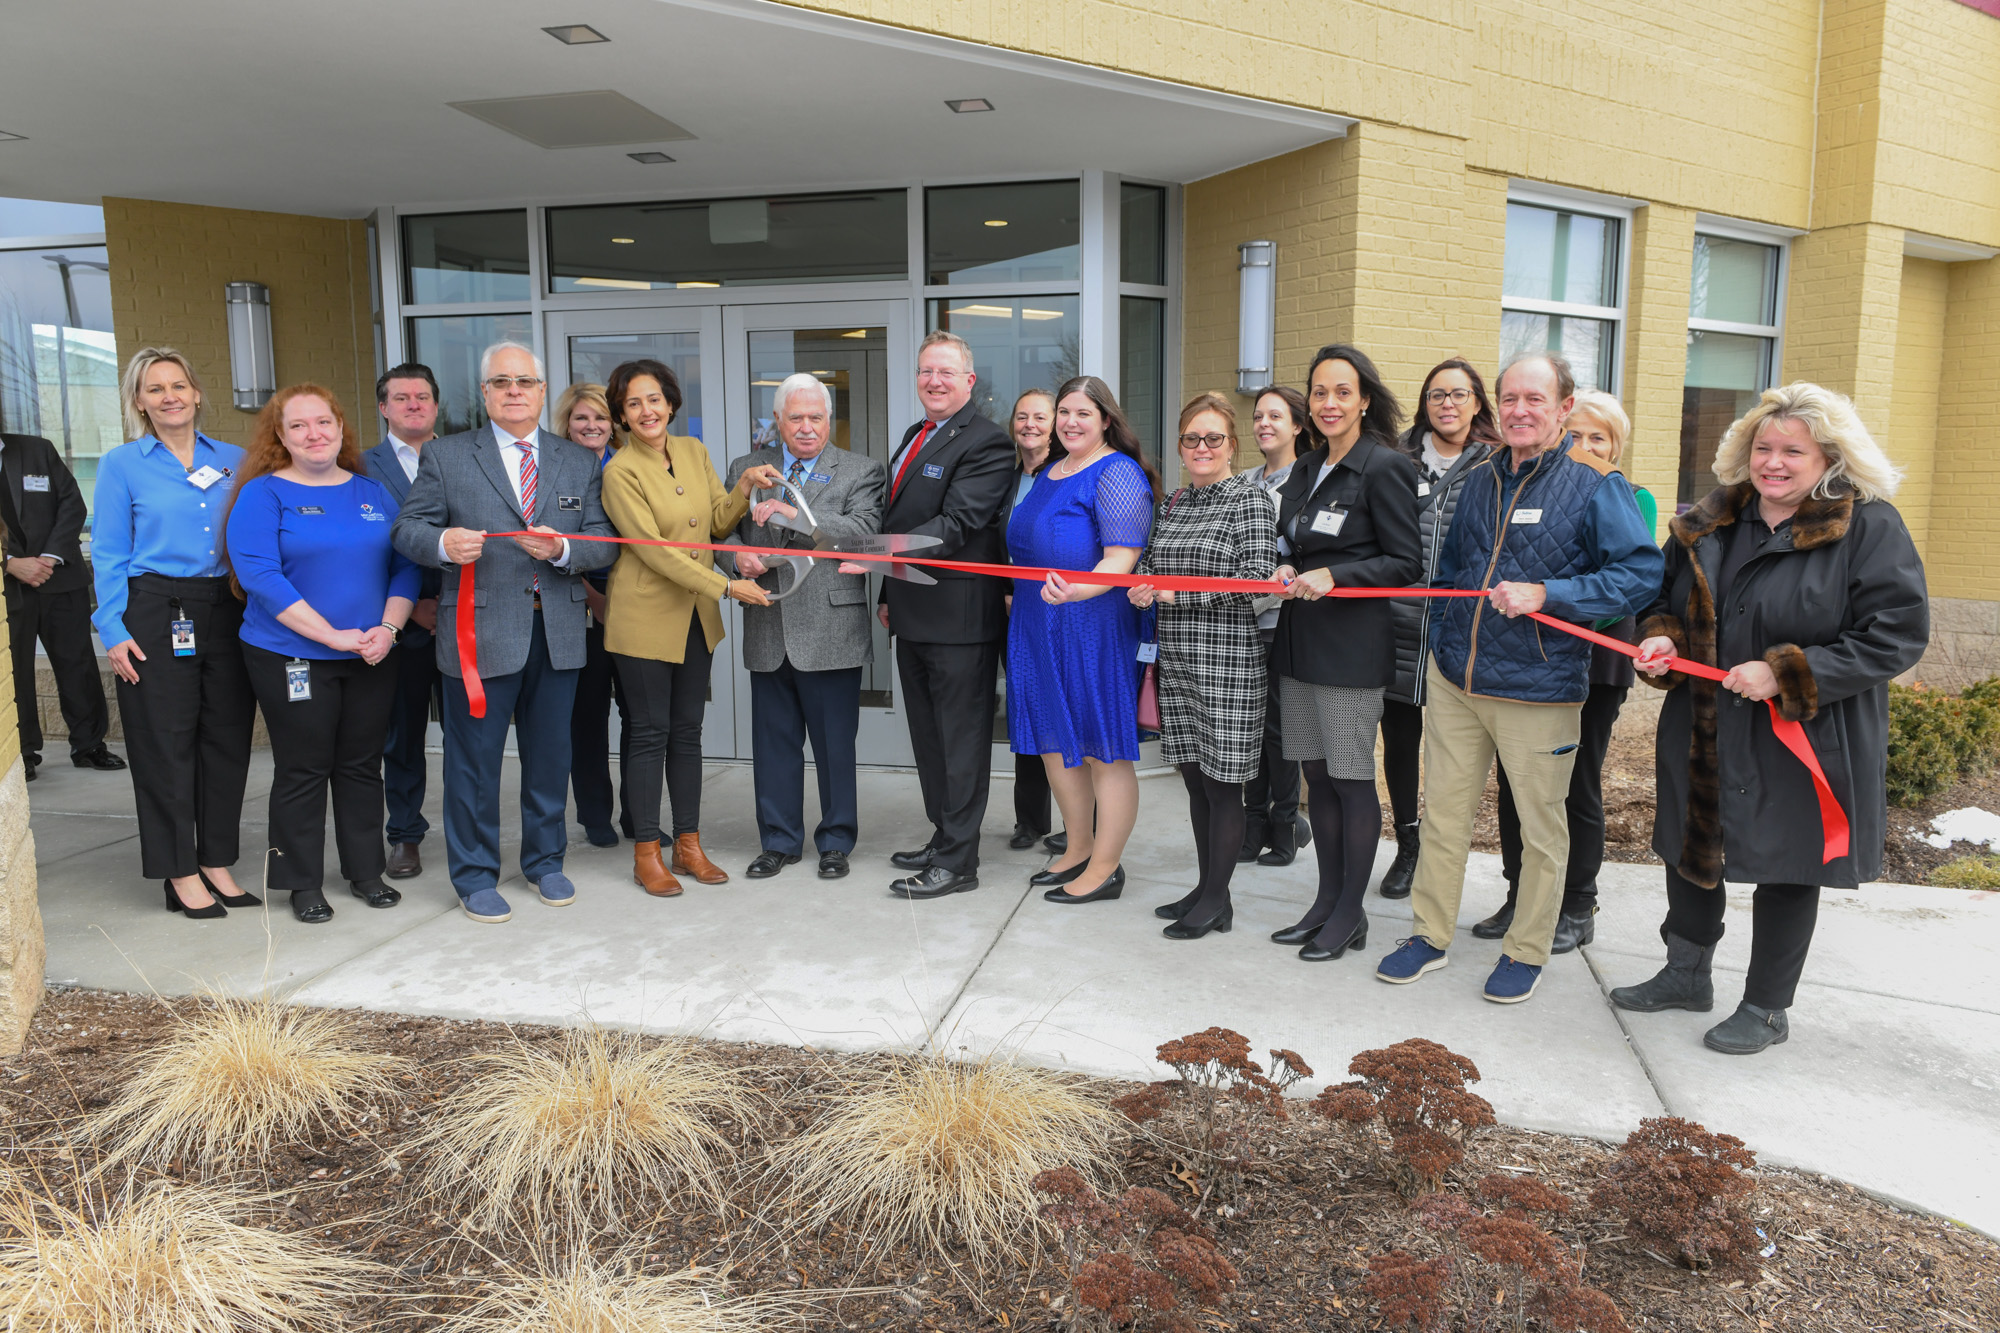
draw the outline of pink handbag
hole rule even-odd
[[[1158,694],[1155,663],[1148,663],[1145,668],[1138,696],[1136,718],[1138,729],[1157,733],[1161,731],[1162,725]]]

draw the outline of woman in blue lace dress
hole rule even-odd
[[[1050,901],[1069,904],[1118,898],[1126,879],[1119,861],[1138,814],[1136,699],[1143,669],[1138,660],[1141,615],[1118,587],[1065,580],[1053,572],[1044,581],[1016,580],[1008,647],[1007,674],[1010,740],[1015,753],[1042,755],[1065,826],[1068,848],[1051,866],[1031,877]],[[1092,375],[1068,380],[1057,393],[1055,435],[1063,453],[1045,468],[1011,516],[1008,537],[1010,556],[1015,565],[1124,574],[1132,572],[1144,550],[1159,493],[1157,481],[1108,386]]]

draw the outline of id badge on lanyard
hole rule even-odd
[[[172,655],[176,657],[190,657],[196,654],[196,643],[194,622],[186,616],[179,599],[172,599],[170,603],[170,639]]]
[[[310,701],[311,697],[310,672],[310,663],[305,660],[296,658],[288,661],[285,666],[287,693],[287,700],[292,703]]]

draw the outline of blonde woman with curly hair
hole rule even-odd
[[[1886,824],[1887,683],[1920,661],[1930,627],[1924,571],[1904,521],[1890,502],[1900,477],[1845,397],[1816,385],[1799,383],[1772,389],[1724,436],[1713,468],[1721,486],[1671,523],[1662,593],[1642,620],[1638,670],[1667,693],[1656,734],[1658,796],[1652,848],[1667,864],[1666,966],[1651,980],[1611,991],[1614,1004],[1640,1013],[1679,1008],[1704,1013],[1713,1007],[1712,963],[1723,932],[1727,883],[1756,884],[1745,992],[1733,1015],[1707,1032],[1705,1044],[1727,1054],[1751,1054],[1788,1039],[1788,1016],[1814,929],[1821,886],[1854,889],[1881,873]],[[1809,772],[1776,738],[1766,700],[1802,727],[1851,826],[1848,852],[1823,863],[1823,824]],[[1668,670],[1673,655],[1729,669],[1721,685]]]
[[[629,748],[630,720],[611,659],[603,644],[608,610],[608,570],[600,569],[584,574],[586,606],[586,660],[577,684],[571,727],[571,785],[577,816],[591,844],[598,846],[618,846],[620,827],[629,838],[633,828],[629,809],[624,812],[618,826],[613,825],[613,786],[610,773],[609,718],[614,699],[618,706],[621,761],[616,792],[622,807],[625,788],[624,755]],[[604,385],[578,381],[562,391],[550,418],[557,433],[592,451],[603,469],[626,441],[615,421]]]

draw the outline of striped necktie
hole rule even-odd
[[[520,454],[518,479],[522,512],[528,526],[533,527],[535,513],[538,473],[533,450],[528,441],[516,441]],[[539,595],[539,578],[537,572],[533,582],[534,591]]]

